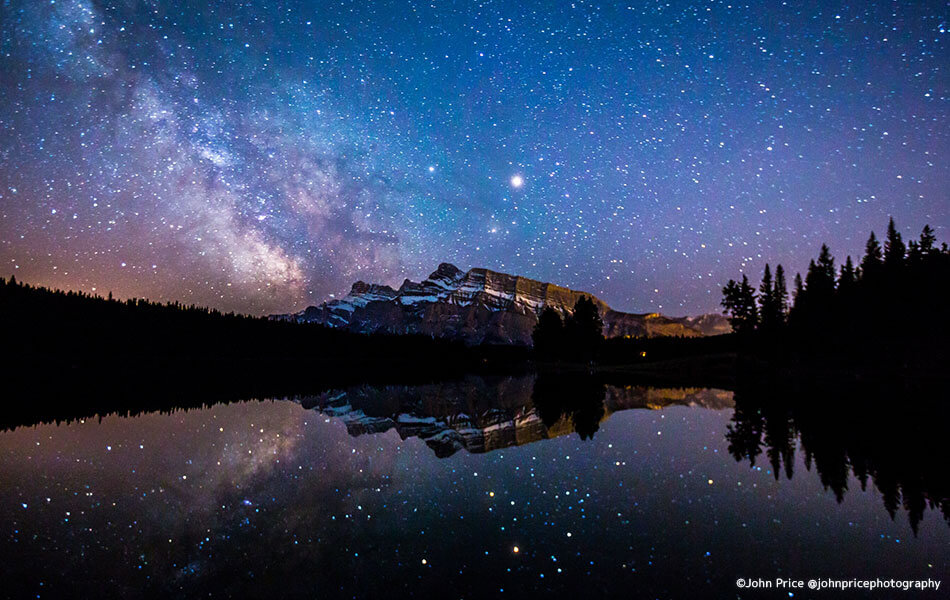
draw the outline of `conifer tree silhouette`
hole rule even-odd
[[[897,230],[892,216],[889,221],[884,248],[884,264],[887,269],[892,272],[899,270],[905,260],[906,248],[902,240],[901,234]]]
[[[879,273],[883,265],[883,255],[881,246],[872,230],[865,246],[865,253],[860,265],[860,278],[867,280],[874,279]]]

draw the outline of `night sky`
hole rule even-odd
[[[890,214],[908,237],[930,222],[943,242],[950,238],[949,11],[947,2],[637,2],[619,3],[185,2],[4,0],[0,9],[0,274],[37,284],[161,300],[178,300],[255,313],[291,311],[346,292],[355,279],[398,284],[406,277],[421,279],[443,261],[519,274],[593,292],[619,310],[686,314],[717,310],[722,284],[741,270],[757,276],[767,260],[800,271],[825,240],[839,258],[859,252],[872,227],[881,235]]]

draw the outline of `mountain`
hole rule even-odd
[[[479,268],[464,272],[453,265],[443,262],[427,279],[418,283],[406,279],[398,289],[385,285],[356,282],[348,295],[294,314],[272,315],[274,319],[311,322],[363,332],[415,333],[462,340],[470,344],[488,343],[530,345],[532,332],[542,308],[549,306],[565,314],[571,313],[576,302],[582,296],[590,297],[598,307],[604,322],[604,334],[608,337],[633,336],[673,336],[694,337],[729,332],[728,320],[719,315],[703,315],[699,317],[670,318],[656,313],[636,314],[616,311],[592,294],[526,278]]]
[[[680,320],[685,324],[700,331],[703,335],[707,336],[727,334],[732,332],[732,327],[727,317],[717,313],[708,313],[702,315],[691,317],[685,317]]]

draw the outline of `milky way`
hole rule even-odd
[[[779,3],[667,2],[638,3],[136,2],[4,0],[0,13],[0,272],[33,283],[100,293],[178,300],[255,313],[293,310],[344,293],[355,279],[395,284],[424,276],[442,261],[515,273],[595,292],[617,309],[685,314],[716,309],[722,283],[741,270],[757,275],[767,260],[800,271],[825,240],[839,257],[858,253],[872,227],[880,233],[891,214],[908,236],[929,222],[943,241],[950,230],[947,11],[946,2]]]

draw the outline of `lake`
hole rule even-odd
[[[924,450],[901,443],[901,460],[879,457],[876,444],[861,437],[873,424],[844,425],[824,409],[804,412],[750,404],[727,390],[606,385],[590,378],[529,377],[477,378],[418,386],[357,386],[304,397],[219,404],[204,408],[19,427],[0,433],[0,543],[4,594],[13,597],[357,597],[481,598],[533,593],[580,593],[587,597],[812,597],[808,590],[765,591],[738,588],[736,579],[945,579],[950,560],[946,469]]]

